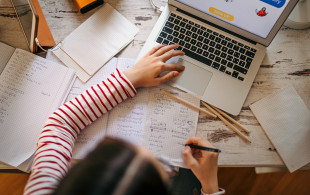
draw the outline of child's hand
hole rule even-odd
[[[186,164],[192,171],[201,183],[203,192],[209,194],[215,193],[219,191],[218,185],[217,170],[218,153],[207,151],[196,149],[192,149],[188,146],[186,146],[183,155]],[[185,143],[187,144],[191,144],[208,147],[213,148],[214,148],[211,144],[211,143],[204,139],[199,137],[192,137]]]
[[[135,88],[142,87],[148,87],[158,85],[170,80],[175,77],[179,76],[179,71],[184,71],[185,67],[181,65],[164,63],[174,56],[182,55],[186,54],[182,51],[178,50],[173,50],[179,47],[177,43],[176,45],[170,45],[166,46],[162,45],[159,45],[153,48],[131,68],[123,72],[126,76],[131,82]],[[165,71],[171,71],[166,74],[162,76],[158,76]]]

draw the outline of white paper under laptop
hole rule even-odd
[[[270,0],[249,1],[245,0],[235,1],[228,0],[214,1],[186,0],[169,0],[168,5],[162,13],[154,27],[138,57],[139,59],[154,46],[160,44],[171,44],[178,43],[180,47],[186,54],[186,56],[181,57],[177,63],[186,66],[185,70],[170,84],[188,92],[192,92],[202,96],[202,100],[236,116],[240,111],[253,82],[266,52],[266,48],[270,43],[298,0],[280,0],[276,1]]]

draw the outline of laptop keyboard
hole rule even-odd
[[[234,40],[221,34],[175,14],[171,13],[162,30],[157,38],[156,42],[169,45],[172,44],[179,44],[179,50],[184,51],[186,55],[215,69],[242,81],[243,82],[257,50]]]

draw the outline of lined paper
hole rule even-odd
[[[274,94],[263,99],[251,105],[250,107],[259,122],[269,138],[277,150],[280,156],[291,173],[310,162],[310,112],[306,105],[298,94],[293,86],[289,86],[282,89]]]
[[[180,103],[175,101],[161,92],[160,88],[155,88],[151,90],[149,100],[147,120],[143,136],[143,146],[144,146],[157,156],[168,160],[173,163],[173,165],[184,167],[182,153],[184,150],[186,141],[191,137],[195,136],[196,134],[197,125],[199,112],[188,107]],[[174,91],[173,95],[177,96],[197,106],[200,106],[200,98],[188,93]]]
[[[124,102],[120,104],[112,110],[109,114],[108,124],[107,131],[107,135],[123,139],[135,145],[141,145],[142,137],[144,130],[145,122],[147,119],[148,106],[149,98],[149,88],[143,88],[138,90],[137,94],[134,98],[128,99]]]

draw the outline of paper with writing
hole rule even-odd
[[[0,77],[0,155],[0,161],[16,167],[29,158],[34,153],[39,136],[44,123],[52,112],[60,105],[69,86],[74,76],[74,71],[63,66],[56,64],[45,59],[20,49],[16,49],[3,71]]]
[[[126,140],[135,145],[141,145],[142,134],[143,134],[148,108],[149,89],[147,87],[143,89],[139,89],[135,97],[127,100],[116,107],[109,113],[109,118],[107,130],[107,135],[120,138]]]
[[[306,105],[298,94],[293,86],[288,86],[272,95],[265,98],[251,105],[250,107],[259,122],[284,162],[290,172],[292,172],[300,168],[310,162],[310,112]]]
[[[142,145],[151,151],[157,156],[163,157],[171,162],[175,165],[183,167],[182,151],[184,150],[186,141],[191,137],[195,136],[196,134],[197,125],[199,112],[183,105],[175,101],[162,93],[159,88],[155,88],[150,91],[147,119],[143,136],[143,141]],[[200,106],[200,99],[197,97],[187,93],[179,92],[173,92],[173,94],[197,106]]]

